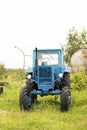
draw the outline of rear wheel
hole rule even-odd
[[[36,95],[34,95],[31,93],[34,89],[34,85],[32,83],[30,87],[29,86],[25,86],[25,87],[21,89],[20,93],[19,98],[20,109],[25,111],[29,111],[32,107],[32,103],[33,105],[35,98],[36,100]]]

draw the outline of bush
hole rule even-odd
[[[2,79],[6,77],[6,69],[3,64],[0,64],[0,79]]]
[[[84,71],[80,71],[79,73],[72,73],[71,76],[71,88],[74,89],[78,90],[82,90],[87,88],[87,76]]]
[[[26,78],[26,74],[24,70],[20,69],[7,69],[7,74],[9,79],[10,78],[13,80],[21,80]]]

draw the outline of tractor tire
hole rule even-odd
[[[32,107],[32,103],[33,105],[35,98],[36,100],[36,95],[32,95],[31,93],[34,89],[34,87],[32,84],[31,87],[25,86],[25,87],[21,89],[19,97],[19,101],[20,109],[25,111],[29,111]]]
[[[31,79],[26,79],[26,86],[30,87],[31,83]]]
[[[64,111],[68,111],[70,107],[71,94],[70,93],[70,88],[65,86],[66,87],[62,88],[60,96],[60,101],[61,109],[62,113]]]
[[[3,87],[1,87],[0,90],[0,94],[4,93],[3,92]]]
[[[70,74],[66,72],[65,72],[63,76],[62,83],[62,87],[65,86],[70,87]]]
[[[20,92],[19,97],[19,101],[20,109],[22,110],[24,106],[25,103],[24,98],[25,100],[25,95],[28,95],[29,88],[27,87],[25,87],[21,89]]]

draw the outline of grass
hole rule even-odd
[[[69,111],[67,112],[61,112],[60,109],[60,100],[59,96],[57,100],[56,99],[56,102],[54,96],[50,96],[42,97],[38,96],[38,100],[33,106],[32,110],[28,112],[20,111],[19,106],[19,96],[20,88],[26,84],[22,83],[18,88],[18,82],[14,81],[8,85],[4,87],[4,93],[0,95],[0,130],[78,130],[86,130],[87,128],[87,90],[78,91],[72,90],[72,98],[71,107]]]

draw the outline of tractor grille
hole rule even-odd
[[[39,67],[39,85],[51,85],[52,83],[52,68],[50,67],[45,67],[47,66],[43,67]]]
[[[51,75],[51,67],[40,67],[39,70],[39,76],[43,78],[48,77],[52,76]]]

